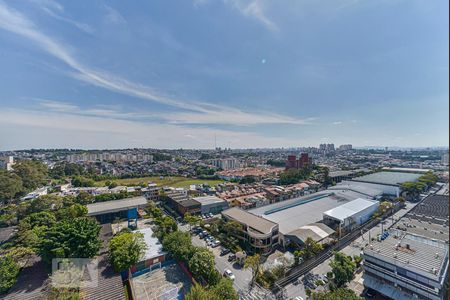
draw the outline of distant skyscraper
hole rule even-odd
[[[444,153],[441,159],[441,163],[444,165],[449,165],[449,153],[445,153],[445,155]]]

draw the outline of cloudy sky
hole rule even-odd
[[[342,0],[318,1],[209,0],[119,1],[62,1],[48,0],[0,1],[0,150],[32,148],[116,148],[139,147],[176,148],[213,148],[215,137],[218,146],[234,148],[312,146],[325,142],[348,143],[359,146],[444,146],[449,144],[448,1],[381,0],[377,1]]]

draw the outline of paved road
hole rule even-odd
[[[220,247],[213,248],[207,247],[205,241],[194,235],[192,237],[192,241],[193,245],[197,246],[206,247],[213,251],[215,258],[216,268],[222,275],[225,269],[229,269],[233,272],[236,277],[233,284],[235,289],[238,291],[247,291],[249,287],[249,284],[251,280],[251,271],[247,269],[245,270],[241,268],[236,264],[231,264],[233,263],[228,262],[228,255],[220,256]]]
[[[368,231],[363,233],[364,234],[349,245],[340,251],[348,255],[360,255],[362,250],[361,251],[361,246],[363,246],[370,240],[369,238],[375,237],[382,231],[382,225],[384,230],[390,227],[413,208],[418,203],[411,203],[407,202],[405,208],[401,209],[391,217],[390,217],[372,228]],[[305,290],[303,284],[294,285],[290,284],[285,287],[286,295],[289,298],[295,298],[296,296],[300,296],[306,299],[306,295]],[[317,274],[325,274],[331,270],[329,264],[332,258],[330,258],[323,263],[314,268],[310,273]],[[300,277],[301,280],[304,277]]]

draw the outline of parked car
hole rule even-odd
[[[222,248],[220,254],[220,256],[223,256],[231,252],[230,249],[226,248]]]
[[[223,273],[224,277],[230,278],[229,279],[233,280],[235,279],[235,275],[233,274],[231,270],[227,269],[225,269],[224,274]]]
[[[298,296],[293,299],[295,300],[304,300],[303,297],[299,296]]]
[[[213,218],[215,216],[211,213],[209,213],[208,216],[209,218]]]
[[[214,248],[217,247],[222,243],[220,241],[216,240],[214,241],[213,242],[211,246]]]
[[[235,260],[236,259],[236,255],[234,254],[230,254],[228,257],[228,261],[230,262]]]
[[[372,289],[368,289],[366,293],[365,292],[366,297],[371,298],[375,296],[375,291]]]
[[[199,238],[202,239],[205,237],[205,234],[202,232],[199,233]]]

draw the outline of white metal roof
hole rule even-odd
[[[163,247],[159,240],[155,237],[153,236],[153,232],[151,228],[146,228],[144,229],[137,230],[134,232],[142,233],[144,237],[145,242],[147,246],[147,250],[146,250],[144,255],[143,260],[145,260],[158,257],[159,256],[166,254],[168,252],[163,251]]]
[[[87,205],[88,212],[88,216],[90,216],[119,211],[147,204],[147,201],[145,197],[134,197],[132,198],[128,198],[120,200],[115,200],[95,203]]]
[[[201,205],[206,205],[220,203],[225,203],[226,201],[222,199],[215,196],[204,196],[200,197],[194,197],[193,199],[196,201],[201,203]]]
[[[337,207],[324,212],[323,214],[334,219],[339,220],[343,222],[346,219],[370,207],[379,205],[378,201],[359,198],[354,200]]]

